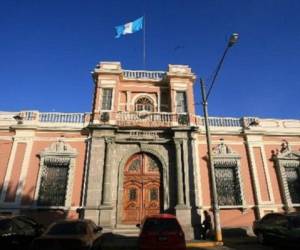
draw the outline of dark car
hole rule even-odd
[[[96,225],[93,221],[89,220],[79,220],[65,220],[53,223],[49,227],[42,236],[34,240],[32,246],[32,250],[80,250],[97,250],[101,248],[101,242],[102,228]]]
[[[140,228],[140,232],[138,240],[138,246],[140,250],[164,250],[168,249],[177,250],[186,250],[185,238],[184,233],[178,221],[174,215],[168,214],[160,214],[158,215],[154,215],[145,217],[141,224],[136,225]]]
[[[0,216],[0,243],[1,249],[19,250],[20,249],[24,250],[29,249],[32,242],[35,238],[40,236],[44,232],[44,227],[31,218],[26,216]]]
[[[271,213],[266,215],[261,219],[254,222],[253,226],[253,230],[257,237],[259,242],[261,243],[277,245],[281,245],[283,244],[287,246],[299,246],[300,242],[300,213],[289,213],[285,214],[281,213]]]

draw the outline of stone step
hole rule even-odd
[[[138,228],[126,227],[128,228],[124,227],[126,228],[117,228],[113,229],[112,233],[116,236],[120,235],[120,236],[137,237],[139,234],[140,230]]]

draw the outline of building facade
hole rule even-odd
[[[7,112],[0,112],[0,213],[19,213],[34,216],[47,223],[56,219],[85,217],[91,219],[108,231],[119,233],[133,229],[146,215],[166,212],[175,214],[185,230],[188,239],[196,237],[203,212],[212,209],[210,173],[207,162],[207,149],[203,117],[195,115],[193,89],[195,77],[190,68],[184,65],[169,65],[168,71],[141,71],[123,70],[119,62],[102,62],[93,70],[94,89],[92,113],[47,113],[35,111]],[[232,118],[209,117],[212,136],[213,150],[213,158],[221,222],[223,228],[237,227],[242,228],[249,228],[255,219],[262,217],[266,213],[281,211],[296,211],[300,206],[300,120],[263,119],[254,117]]]

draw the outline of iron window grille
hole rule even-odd
[[[65,206],[65,201],[67,186],[68,179],[69,165],[68,164],[60,165],[54,165],[46,165],[42,174],[41,179],[37,204],[44,206]]]
[[[293,167],[285,167],[286,181],[287,179],[288,188],[290,195],[292,203],[296,203],[299,204],[300,202],[300,183],[299,172],[299,168]]]
[[[238,168],[235,166],[221,166],[217,164],[217,166],[215,163],[215,168],[216,184],[218,196],[218,202],[220,206],[233,206],[242,205],[242,198],[239,180],[238,174],[236,170]]]

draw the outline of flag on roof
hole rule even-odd
[[[122,36],[123,35],[130,34],[134,33],[143,29],[143,21],[144,17],[140,17],[132,22],[127,23],[123,25],[120,25],[115,27],[116,31],[117,34],[116,34],[115,38],[118,38]]]

